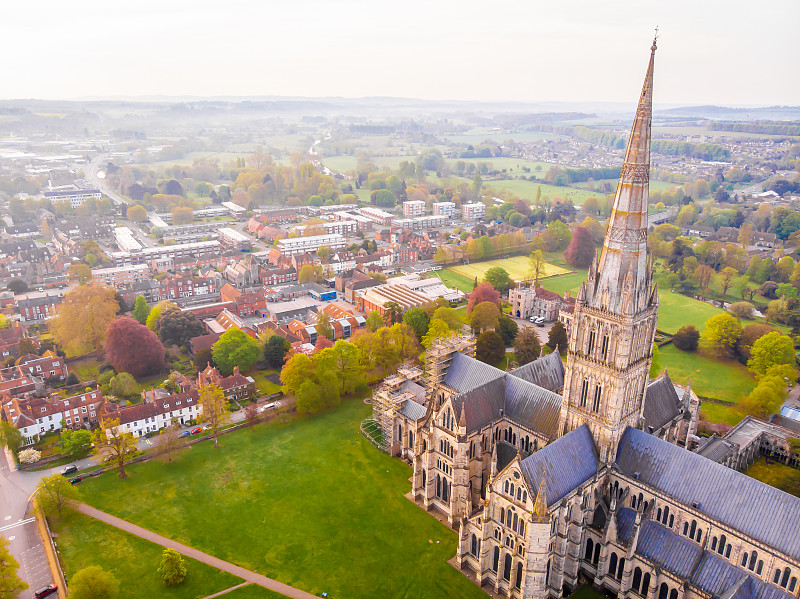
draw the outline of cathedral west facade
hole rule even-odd
[[[474,341],[469,335],[440,340],[427,353],[426,369],[406,368],[386,380],[374,397],[374,412],[387,451],[413,463],[412,498],[459,531],[456,564],[488,592],[508,597],[538,599],[563,597],[586,579],[610,594],[630,599],[787,599],[798,596],[800,572],[800,500],[744,475],[694,450],[700,401],[690,388],[674,384],[666,373],[649,380],[658,308],[658,295],[646,246],[654,56],[654,42],[600,259],[593,264],[570,313],[564,315],[569,337],[566,366],[556,352],[506,373],[474,359]]]

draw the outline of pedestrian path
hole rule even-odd
[[[165,547],[173,549],[184,555],[241,578],[250,583],[256,584],[294,599],[315,599],[316,596],[243,568],[167,538],[85,504],[78,504],[77,510],[86,515],[99,520],[134,535]]]

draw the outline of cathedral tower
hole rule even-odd
[[[569,331],[569,345],[559,429],[562,435],[585,423],[591,428],[602,462],[614,460],[618,442],[626,426],[637,427],[652,358],[652,345],[656,329],[658,296],[647,248],[648,209],[653,73],[656,44],[654,39],[649,63],[630,136],[599,263],[595,259],[578,293]]]

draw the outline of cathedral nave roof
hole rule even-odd
[[[509,374],[529,382],[553,392],[560,392],[564,384],[564,365],[559,352],[553,352],[516,369],[510,371]]]

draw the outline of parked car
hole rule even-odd
[[[179,433],[178,438],[184,438],[190,436],[191,436],[192,433],[189,431],[181,431],[183,432]]]
[[[203,429],[202,427],[197,427],[193,429],[192,428],[191,433],[192,435],[201,433]]]
[[[55,584],[51,584],[47,586],[39,589],[40,590],[35,591],[34,595],[36,599],[40,599],[48,596],[57,592],[58,586]]]
[[[82,481],[82,477],[76,477],[69,480],[69,482],[73,485],[80,483]]]
[[[543,317],[530,317],[530,322],[535,324],[540,325],[545,323],[545,318]]]
[[[72,464],[67,466],[67,467],[63,469],[62,474],[64,476],[78,472],[78,468],[76,464]]]

